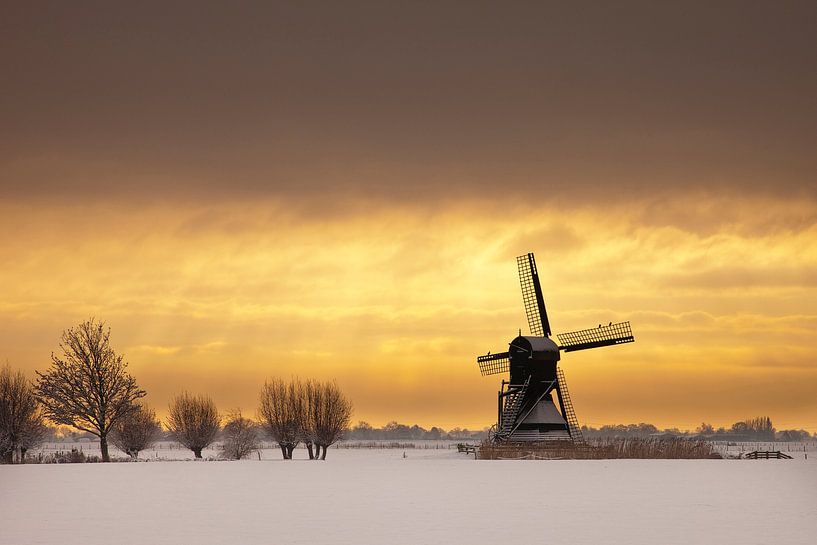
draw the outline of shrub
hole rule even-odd
[[[235,411],[227,416],[227,422],[224,426],[223,431],[224,442],[222,448],[222,458],[237,460],[245,458],[260,448],[257,425],[252,421],[243,417],[240,411]]]
[[[139,452],[148,448],[156,441],[161,432],[161,427],[155,415],[155,411],[144,405],[136,405],[134,410],[113,425],[111,432],[111,440],[114,445],[135,460],[138,458]]]

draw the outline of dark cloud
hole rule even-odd
[[[670,196],[692,189],[817,197],[817,158],[812,149],[817,137],[817,50],[813,42],[817,24],[817,7],[813,2],[684,4],[641,2],[594,6],[543,3],[485,4],[473,2],[400,5],[380,2],[322,4],[257,2],[237,6],[212,2],[189,4],[22,4],[4,9],[0,31],[4,82],[0,107],[0,198],[204,200],[337,196],[416,201],[485,198],[558,198],[567,201],[626,199],[645,193]]]

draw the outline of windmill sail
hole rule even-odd
[[[585,443],[581,429],[572,403],[564,374],[560,366],[557,369],[557,375],[559,387],[558,391],[559,399],[562,409],[563,416],[567,422],[569,433],[573,442],[580,445]]]
[[[504,353],[490,354],[478,357],[477,360],[482,376],[492,375],[501,373],[505,373],[509,371],[510,361],[508,352],[502,352]]]
[[[568,352],[619,344],[634,342],[634,338],[629,321],[604,326],[600,325],[596,328],[582,330],[566,333],[557,334],[560,344],[559,349]]]
[[[533,253],[529,253],[525,255],[517,257],[518,271],[525,309],[531,334],[535,336],[550,336],[551,332],[540,284],[537,270]]]

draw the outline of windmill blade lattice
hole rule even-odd
[[[561,344],[560,349],[566,352],[576,351],[605,346],[634,342],[634,338],[629,321],[604,326],[600,325],[600,327],[559,334],[557,336]]]
[[[535,336],[551,336],[550,326],[544,302],[534,257],[532,253],[517,257],[518,270],[524,305],[531,334]]]
[[[502,352],[504,353],[491,354],[480,356],[477,359],[481,374],[483,376],[505,373],[509,371],[510,361],[508,352]]]

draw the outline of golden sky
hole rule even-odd
[[[54,206],[33,215],[29,207],[4,207],[1,222],[6,237],[0,274],[3,357],[27,370],[45,367],[62,329],[94,315],[112,326],[114,347],[126,354],[132,370],[160,411],[171,395],[182,388],[211,393],[222,408],[253,410],[260,385],[268,376],[336,377],[355,401],[357,418],[379,423],[392,419],[429,425],[480,427],[492,421],[497,377],[480,378],[474,359],[477,354],[501,350],[526,323],[516,276],[515,255],[535,250],[554,332],[569,331],[617,320],[632,320],[637,343],[564,355],[563,363],[581,419],[591,424],[638,421],[690,427],[705,419],[724,424],[757,412],[772,414],[779,425],[811,427],[817,418],[814,330],[817,325],[817,224],[795,219],[816,217],[817,206],[800,203],[726,199],[702,205],[690,202],[641,202],[605,208],[532,210],[506,203],[507,215],[493,215],[494,205],[449,206],[437,211],[392,207],[316,221],[271,203],[149,208]],[[694,229],[672,220],[678,212],[695,215],[705,227]]]
[[[8,75],[0,112],[0,358],[29,373],[46,367],[62,330],[92,316],[108,321],[114,342],[159,413],[180,389],[210,393],[223,411],[238,407],[252,415],[262,381],[271,376],[336,378],[355,403],[355,420],[482,428],[494,420],[499,377],[480,377],[475,356],[502,349],[525,324],[514,256],[535,251],[553,333],[630,319],[637,343],[567,354],[562,361],[580,422],[592,425],[635,422],[694,429],[703,419],[719,426],[764,413],[779,427],[817,430],[817,156],[817,49],[813,44],[817,10],[813,4],[784,3],[778,7],[720,4],[716,9],[631,3],[591,10],[520,3],[513,8],[476,4],[466,12],[445,2],[436,9],[360,3],[334,13],[265,3],[236,10],[213,4],[194,13],[169,7],[14,8],[2,19],[0,57]]]

